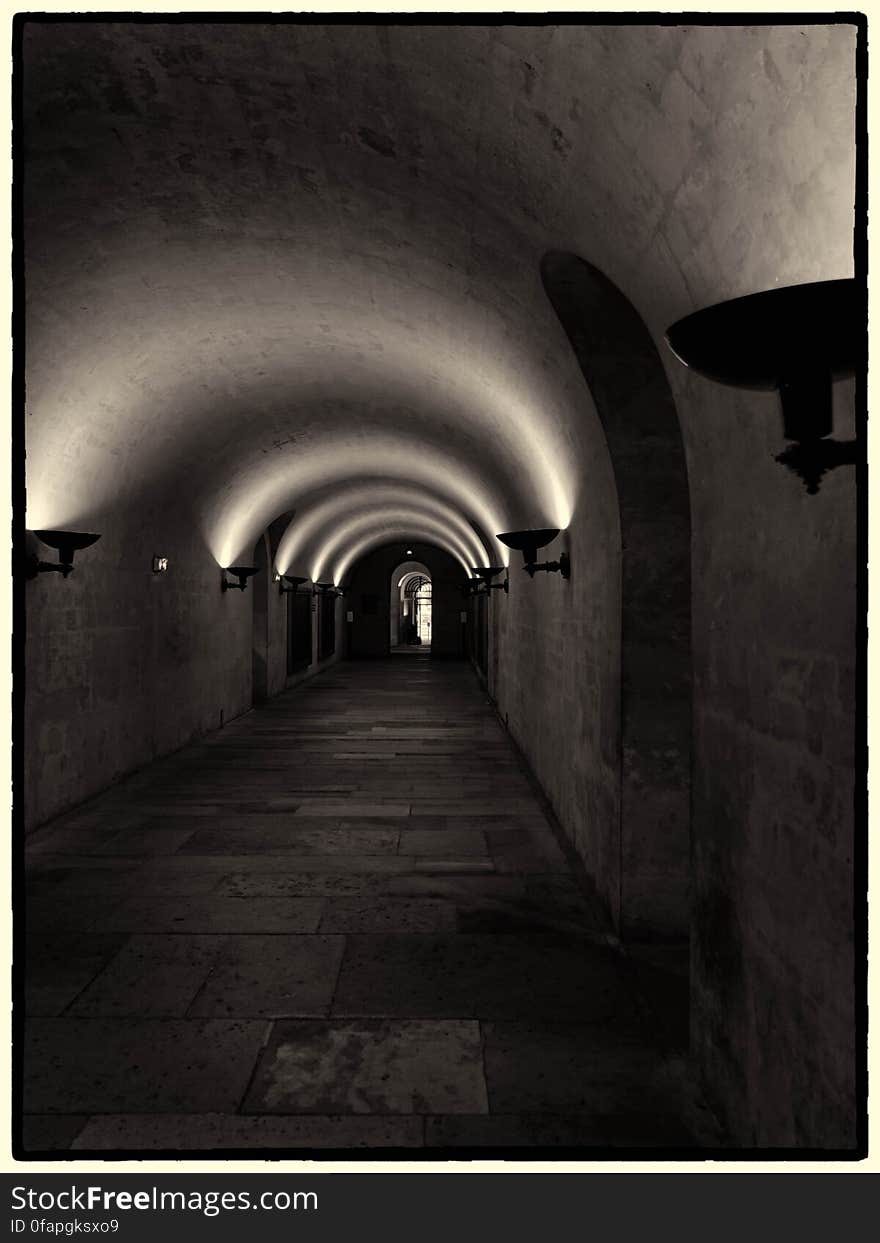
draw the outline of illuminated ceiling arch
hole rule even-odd
[[[349,565],[352,561],[347,556],[349,547],[356,546],[361,537],[380,530],[387,539],[414,539],[416,532],[430,533],[430,542],[447,549],[466,563],[473,554],[474,536],[468,537],[455,530],[445,518],[403,507],[399,507],[374,514],[365,514],[342,523],[315,552],[312,577],[323,574],[331,566]]]
[[[406,538],[406,523],[423,516],[442,522],[478,560],[485,557],[487,542],[492,548],[503,547],[494,540],[484,542],[464,516],[444,498],[408,482],[362,479],[345,482],[299,504],[295,516],[281,539],[276,556],[276,568],[282,573],[315,563],[315,556],[324,557],[320,550],[334,546],[334,538],[359,520],[399,515],[401,524],[401,537]]]
[[[396,272],[380,280],[358,256],[347,256],[334,276],[315,272],[297,251],[281,266],[274,254],[239,239],[224,260],[225,286],[218,288],[211,255],[203,242],[178,253],[123,254],[101,268],[104,286],[91,288],[83,275],[77,295],[95,309],[69,326],[63,368],[39,365],[50,356],[49,336],[38,320],[28,384],[29,409],[35,414],[28,442],[29,488],[35,521],[80,491],[79,508],[108,506],[133,492],[164,484],[187,498],[219,563],[235,557],[277,513],[305,491],[362,469],[365,449],[399,476],[434,478],[445,472],[473,497],[492,496],[479,515],[484,527],[504,530],[504,523],[569,522],[572,488],[561,429],[562,401],[549,402],[506,339],[502,321],[467,299],[439,323],[435,309],[449,294],[409,287]],[[107,284],[132,290],[133,307],[107,297]],[[76,479],[63,468],[70,455],[78,460]],[[169,265],[159,283],[156,267]]]
[[[481,530],[494,536],[524,511],[526,503],[518,501],[521,491],[512,482],[508,488],[491,475],[481,474],[474,463],[479,460],[479,449],[463,449],[443,434],[443,426],[425,421],[419,430],[400,430],[400,416],[355,423],[356,431],[339,428],[324,420],[314,430],[306,426],[291,446],[240,471],[236,480],[220,480],[201,521],[220,565],[244,551],[278,513],[300,506],[301,499],[337,483],[342,487],[351,476],[395,479],[408,485],[417,484],[432,493],[440,492],[457,511],[473,519]]]
[[[433,487],[488,533],[531,526],[568,527],[573,512],[611,472],[602,430],[572,352],[541,287],[538,262],[548,248],[562,248],[595,262],[638,308],[658,344],[666,326],[696,307],[775,285],[847,276],[853,271],[852,26],[829,27],[805,45],[783,89],[755,63],[792,64],[785,28],[738,28],[735,34],[689,26],[450,26],[428,30],[405,24],[60,22],[24,26],[26,75],[21,129],[29,166],[22,187],[26,239],[28,524],[86,528],[93,515],[141,514],[146,502],[199,531],[219,563],[235,562],[272,519],[317,489],[356,474],[402,477]],[[711,126],[711,141],[683,142],[682,134],[702,135],[713,109],[738,123]],[[770,243],[742,227],[747,220],[772,222]]]
[[[399,532],[395,526],[386,530],[378,529],[369,534],[364,534],[351,544],[334,564],[334,581],[341,584],[352,565],[361,557],[376,548],[386,544],[400,541]],[[450,554],[462,567],[468,577],[470,577],[466,554],[451,541],[443,530],[422,529],[416,528],[408,531],[408,536],[414,541],[437,546]]]

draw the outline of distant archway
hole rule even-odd
[[[402,623],[403,607],[402,593],[405,585],[409,580],[421,577],[430,578],[430,571],[424,563],[412,560],[406,560],[397,565],[391,573],[389,618],[390,624],[390,648],[401,646],[405,642]]]
[[[621,800],[619,921],[622,932],[635,938],[643,934],[681,937],[689,933],[691,709],[690,510],[686,462],[679,421],[663,365],[647,326],[621,291],[596,268],[572,253],[548,252],[540,263],[544,288],[569,339],[603,425],[617,484],[622,538]]]
[[[425,649],[432,659],[462,659],[465,654],[465,630],[462,618],[462,591],[467,582],[465,571],[457,557],[445,549],[417,538],[380,545],[354,560],[348,581],[348,605],[351,615],[349,655],[357,659],[389,656],[395,635],[399,638],[399,618],[395,630],[394,613],[400,602],[400,582],[411,573],[430,579],[432,596],[430,648]]]
[[[401,605],[401,625],[406,627],[407,633],[401,636],[401,642],[424,648],[430,648],[432,623],[432,583],[429,575],[410,571],[401,581],[399,589]]]

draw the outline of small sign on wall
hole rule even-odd
[[[460,622],[464,625],[467,621],[467,611],[460,611]]]
[[[353,611],[346,611],[346,620],[349,624],[353,622]]]

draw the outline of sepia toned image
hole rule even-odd
[[[710,15],[235,15],[18,15],[13,39],[15,641],[14,1152],[18,1159],[131,1156],[662,1161],[735,1157],[852,1160],[865,1152],[865,202],[865,23],[855,15],[714,20]]]

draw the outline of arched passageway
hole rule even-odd
[[[329,1136],[378,1147],[386,1125],[406,1145],[449,1139],[595,1147],[632,1132],[628,1100],[661,1110],[690,1025],[689,1079],[711,1104],[725,1148],[856,1151],[862,1131],[855,930],[856,502],[852,471],[835,469],[812,497],[774,460],[782,447],[777,395],[719,386],[682,366],[663,346],[668,325],[701,307],[777,286],[852,276],[857,19],[762,25],[492,22],[423,28],[416,22],[46,20],[18,21],[23,69],[14,90],[26,298],[15,309],[27,351],[15,394],[27,443],[27,511],[16,531],[97,533],[73,568],[20,582],[25,764],[16,795],[30,843],[33,978],[28,1087],[32,1130],[63,1150],[79,1133],[101,1145],[169,1137],[177,1103],[187,1144],[218,1134],[295,1149],[316,1116]],[[417,1090],[359,1129],[357,1106],[376,1086],[368,1076],[340,1098],[332,1048],[364,1049],[370,1028],[391,1064],[427,1067]],[[430,657],[392,660],[392,574],[410,560],[432,580]],[[692,907],[690,1002],[651,973],[648,1008],[625,984],[638,941],[644,963],[678,955]],[[300,1098],[278,1077],[258,1100],[259,1124],[240,1108],[269,1023],[277,1064],[317,1066]],[[533,574],[498,533],[550,531]],[[181,1049],[208,1050],[199,1082],[168,1088]],[[475,569],[509,572],[509,591],[465,599]],[[257,564],[245,590],[220,590],[224,568]],[[89,1096],[95,1048],[105,1054],[107,1096]],[[835,418],[852,420],[852,387],[836,385]],[[459,1085],[441,1099],[420,1093],[424,1080]]]
[[[569,339],[601,421],[612,462],[620,510],[621,554],[620,866],[619,925],[625,938],[657,934],[687,937],[689,928],[691,718],[690,569],[690,509],[684,448],[673,397],[654,341],[635,308],[602,272],[575,255],[551,251],[542,258],[541,275],[548,296]]]
[[[415,612],[411,596],[401,597],[409,585],[425,579],[430,583],[430,642],[423,645],[433,659],[461,659],[465,654],[464,626],[461,620],[462,588],[467,580],[463,566],[452,554],[437,546],[414,540],[407,543],[382,544],[356,561],[348,572],[347,608],[352,616],[349,631],[349,655],[359,659],[389,656],[396,632],[398,646],[413,645]]]

